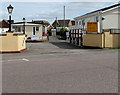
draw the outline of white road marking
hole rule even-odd
[[[19,59],[7,60],[8,61],[19,61],[17,60],[26,61],[30,61],[28,59],[22,58],[23,59]]]
[[[28,61],[30,60],[24,58],[21,60]]]

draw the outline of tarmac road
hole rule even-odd
[[[74,46],[62,41],[50,41],[52,42],[38,43],[27,43],[27,47],[30,49],[19,54],[3,54],[3,58],[2,60],[3,65],[2,67],[3,71],[2,76],[3,82],[3,93],[56,93],[117,93],[118,91],[118,50],[100,49],[81,49],[78,47]]]

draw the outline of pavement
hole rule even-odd
[[[69,44],[67,41],[59,40],[54,37],[52,37],[49,42],[39,43],[27,43],[27,46],[29,49],[21,53],[7,54],[3,54],[2,57],[2,87],[3,93],[117,93],[118,91],[118,50],[114,49],[81,49],[80,47],[73,45]]]

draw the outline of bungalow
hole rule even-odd
[[[4,33],[4,32],[8,31],[9,27],[9,25],[8,20],[3,20],[1,21],[0,22],[0,33]]]
[[[69,34],[69,39],[70,43],[81,46],[90,46],[104,48],[108,47],[106,48],[120,47],[120,40],[117,39],[120,38],[120,30],[119,21],[120,13],[119,9],[120,7],[120,3],[117,4],[113,4],[115,5],[110,6],[94,11],[75,18],[74,17],[75,21],[75,26],[71,28],[69,33],[70,35]]]
[[[54,35],[52,31],[52,29],[53,29],[55,28],[51,25],[50,24],[47,28],[47,30],[49,34],[49,36],[53,36]]]
[[[46,39],[47,29],[47,25],[42,22],[44,21],[34,21],[30,22],[24,22],[26,23],[22,22],[14,23],[12,25],[12,29],[16,30],[14,31],[18,33],[23,33],[24,29],[25,26],[25,32],[27,39],[29,39],[33,40],[31,39],[35,40],[33,39],[40,40],[44,40],[45,37]]]
[[[57,32],[60,32],[60,30],[62,27],[66,27],[69,31],[69,27],[74,25],[75,23],[75,21],[71,20],[67,19],[69,20],[65,20],[65,23],[64,20],[56,20],[52,23],[52,27],[53,25],[54,29],[57,29]]]
[[[9,30],[9,20],[3,20],[1,21],[0,22],[0,34],[2,32],[3,33],[7,33],[5,32]],[[11,23],[14,23],[14,20],[11,20]]]
[[[81,16],[79,16],[73,19],[75,19],[75,27],[73,28],[78,29],[82,29],[87,31],[88,29],[88,22],[97,22],[98,27],[98,31],[95,31],[99,33],[103,32],[103,29],[113,29],[117,31],[119,28],[118,22],[118,18],[120,15],[120,13],[118,9],[120,7],[120,3],[118,4],[117,4],[107,7],[94,11]]]

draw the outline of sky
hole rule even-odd
[[[100,9],[117,3],[115,2],[2,2],[1,5],[2,5],[0,13],[0,20],[4,19],[8,19],[8,13],[7,8],[9,5],[10,4],[14,7],[12,15],[12,19],[16,20],[15,21],[15,22],[20,21],[22,21],[22,18],[25,17],[26,19],[26,21],[39,20],[46,20],[50,22],[51,24],[56,18],[57,17],[59,19],[63,19],[63,6],[65,6],[65,11],[66,15],[65,18],[68,19],[73,19],[78,16],[80,16],[89,12],[94,11],[98,9]]]

